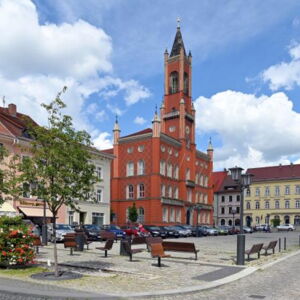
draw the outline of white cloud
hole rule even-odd
[[[107,132],[103,132],[99,134],[98,137],[93,140],[93,143],[95,147],[101,150],[106,149],[112,148],[112,140],[108,137],[112,136]]]
[[[125,104],[133,104],[145,98],[150,92],[136,81],[132,80],[124,81],[113,76],[113,67],[111,62],[112,48],[112,40],[104,31],[80,19],[71,24],[63,23],[59,25],[48,23],[43,25],[39,24],[37,10],[32,1],[28,0],[13,1],[9,0],[0,0],[0,78],[1,96],[5,95],[8,102],[13,102],[18,106],[18,110],[28,114],[40,124],[46,124],[46,115],[40,107],[40,103],[49,103],[64,86],[69,87],[63,98],[67,105],[66,113],[71,115],[77,128],[85,129],[91,132],[96,128],[92,121],[102,121],[106,119],[106,110],[101,109],[97,106],[86,105],[87,99],[93,94],[107,93],[107,97],[112,96],[120,90],[124,91],[124,98]],[[92,110],[95,118],[91,119],[89,115]]]
[[[142,117],[138,116],[134,119],[134,123],[140,125],[144,125],[147,121]]]
[[[201,135],[201,132],[212,134],[216,133],[222,142],[222,146],[215,149],[215,154],[216,166],[219,168],[229,167],[239,164],[244,167],[255,166],[262,166],[281,162],[286,163],[289,156],[300,155],[300,132],[298,129],[300,126],[300,114],[293,110],[293,104],[284,93],[276,93],[270,96],[265,96],[257,97],[254,95],[228,90],[214,95],[210,98],[200,97],[195,101],[195,106],[197,113],[196,125]]]
[[[278,64],[272,66],[262,72],[262,77],[263,81],[269,83],[270,90],[277,90],[280,88],[285,88],[286,90],[290,90],[296,85],[300,86],[300,44],[295,43],[289,48],[289,53],[291,57],[291,62],[282,62]]]

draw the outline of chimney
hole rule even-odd
[[[15,117],[17,112],[17,107],[16,105],[11,103],[11,104],[8,105],[8,112],[10,115]]]

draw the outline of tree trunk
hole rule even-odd
[[[58,263],[57,249],[56,238],[56,213],[53,213],[53,227],[54,243],[54,268],[55,276],[57,277],[59,276]]]

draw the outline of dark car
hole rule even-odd
[[[207,231],[201,226],[194,226],[192,229],[192,236],[198,237],[203,236],[207,236]]]
[[[154,237],[160,237],[165,238],[167,237],[167,233],[166,230],[165,230],[160,227],[152,225],[144,225],[143,227]]]
[[[104,225],[100,228],[103,230],[107,230],[105,231],[111,232],[115,234],[116,239],[121,239],[125,237],[126,235],[126,233],[122,230],[121,229],[119,226],[112,224],[108,224],[110,225]]]
[[[88,240],[94,240],[92,241],[100,240],[100,230],[101,230],[100,226],[92,224],[83,224],[82,227],[84,231],[88,238]]]
[[[172,237],[176,238],[180,238],[178,237],[180,236],[178,230],[172,228],[168,226],[158,226],[167,233],[167,237],[172,238]]]

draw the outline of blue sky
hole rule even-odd
[[[215,170],[240,164],[243,168],[293,162],[300,163],[300,110],[299,97],[300,75],[300,2],[296,0],[247,0],[158,1],[126,0],[20,0],[16,1],[0,0],[0,29],[3,34],[0,44],[0,89],[7,101],[16,103],[20,111],[30,114],[41,123],[45,122],[45,115],[39,107],[40,103],[50,101],[64,84],[69,87],[64,99],[68,105],[67,113],[71,114],[77,128],[84,128],[91,134],[96,146],[103,148],[110,147],[111,135],[115,114],[119,114],[119,121],[123,135],[151,126],[155,105],[160,105],[163,95],[163,53],[166,47],[170,50],[175,35],[177,17],[181,18],[181,28],[186,49],[191,50],[193,57],[193,97],[197,111],[197,148],[205,151],[211,135],[215,149]]]

